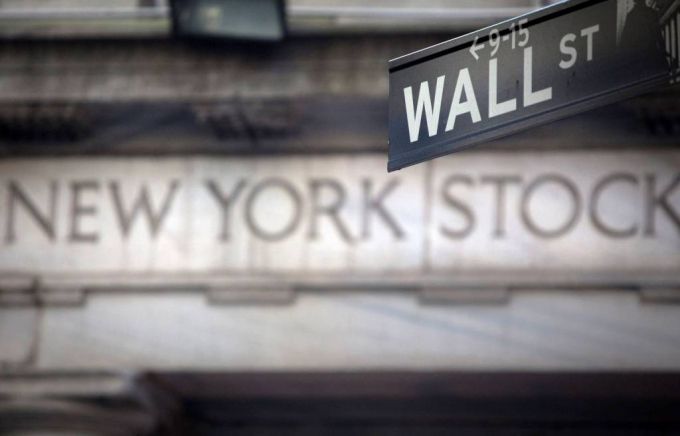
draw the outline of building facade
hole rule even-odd
[[[89,5],[74,26],[70,19],[35,16],[20,3],[0,2],[0,19],[5,12],[0,60],[0,432],[96,434],[406,434],[671,434],[678,429],[680,346],[680,111],[676,89],[670,88],[394,173],[386,173],[388,60],[451,38],[473,26],[538,6],[517,1],[479,8],[467,3],[434,2],[416,11],[408,1],[387,8],[304,2],[289,4],[290,36],[283,42],[269,45],[171,39],[164,4],[148,4],[140,17],[135,3],[104,13]],[[466,19],[461,23],[436,16],[451,7]]]

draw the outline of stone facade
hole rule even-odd
[[[432,422],[471,426],[492,421],[511,432],[542,417],[589,434],[586,422],[655,422],[677,424],[677,373],[680,363],[678,302],[680,298],[680,114],[674,89],[612,106],[394,173],[387,174],[387,60],[452,37],[455,32],[431,33],[295,35],[279,45],[194,44],[163,39],[43,40],[2,41],[0,60],[0,432],[58,431],[79,434],[211,434],[207,424],[186,429],[184,422],[222,423],[236,434],[277,434],[279,424],[289,434],[317,434],[314,418],[360,426],[380,417],[430,435]],[[499,374],[537,372],[545,375],[501,378],[469,375],[467,371]],[[563,371],[612,374],[606,377],[555,376]],[[494,2],[505,7],[531,7],[535,2]],[[565,391],[582,402],[582,409],[563,401]],[[263,419],[254,430],[246,426],[255,415]],[[300,1],[290,5],[302,7],[321,5]],[[451,2],[429,2],[430,7],[449,6]]]

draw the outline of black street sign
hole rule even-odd
[[[675,23],[680,24],[678,0],[571,0],[552,6],[390,61],[389,134],[389,155],[388,170],[392,171],[519,131],[629,97],[673,81],[678,71],[679,32]]]

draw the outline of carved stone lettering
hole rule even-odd
[[[674,274],[680,264],[680,152],[532,152],[462,153],[394,174],[384,171],[383,155],[267,158],[88,159],[75,165],[67,159],[7,160],[0,163],[0,273],[142,273],[147,274],[254,273],[452,273],[464,271],[591,271],[623,274],[632,269]]]
[[[152,237],[156,237],[166,216],[169,211],[179,185],[179,181],[172,181],[168,189],[166,196],[160,200],[160,206],[158,210],[153,209],[149,192],[147,187],[143,186],[134,200],[131,207],[126,207],[126,202],[122,193],[120,182],[110,182],[109,187],[113,200],[120,230],[124,238],[128,237],[133,226],[140,216],[145,217]]]
[[[18,205],[23,206],[24,210],[34,221],[50,240],[55,240],[56,213],[58,189],[58,183],[53,181],[49,185],[49,201],[47,205],[37,205],[24,190],[17,181],[10,181],[8,184],[6,228],[5,237],[6,243],[11,244],[15,242],[18,238],[16,228]],[[40,212],[44,206],[49,212],[48,213]]]
[[[97,208],[91,203],[85,204],[83,198],[88,191],[93,194],[97,194],[99,190],[100,186],[99,182],[94,180],[89,180],[85,181],[71,182],[72,199],[71,204],[71,224],[69,236],[69,241],[73,242],[94,243],[98,242],[99,236],[97,232],[84,232],[81,227],[81,222],[86,216],[96,220]]]

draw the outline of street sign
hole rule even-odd
[[[677,55],[680,45],[676,24],[680,1],[656,0],[651,7],[645,0],[571,0],[552,6],[390,61],[389,136],[389,172],[522,130],[626,98],[673,81],[677,73]],[[672,28],[661,25],[672,18]]]

